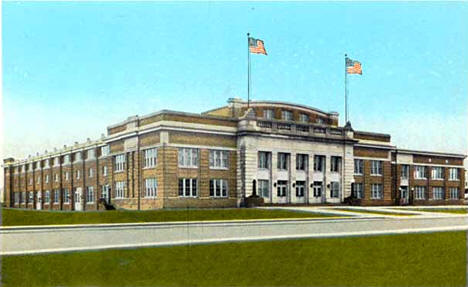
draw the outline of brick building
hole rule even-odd
[[[361,205],[440,204],[462,204],[465,172],[463,165],[465,155],[399,149],[391,143],[390,135],[353,130],[350,125],[339,126],[337,113],[329,113],[306,106],[277,102],[255,101],[248,104],[238,99],[230,99],[227,106],[197,114],[165,110],[144,116],[135,116],[107,128],[107,135],[96,141],[90,141],[22,160],[4,159],[4,201],[8,207],[63,210],[97,210],[99,199],[103,198],[117,207],[132,209],[172,208],[183,207],[234,207],[242,205],[244,198],[254,194],[262,196],[266,204],[339,204],[352,195]]]

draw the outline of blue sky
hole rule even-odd
[[[390,133],[394,144],[404,148],[467,153],[468,53],[468,3],[395,2],[391,3],[351,2],[268,3],[252,2],[196,3],[54,2],[44,3],[22,2],[4,2],[2,11],[4,156],[24,157],[35,152],[98,137],[106,131],[106,126],[136,114],[141,115],[164,109],[198,112],[224,105],[229,97],[246,97],[246,32],[264,40],[268,56],[252,55],[252,99],[288,101],[312,106],[327,111],[336,111],[344,116],[344,53],[363,64],[363,76],[351,75],[349,81],[351,121],[354,129]]]

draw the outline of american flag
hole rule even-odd
[[[362,70],[361,63],[357,61],[352,60],[348,58],[346,58],[346,72],[349,74],[358,74],[362,75]]]
[[[264,46],[264,42],[261,40],[249,37],[249,51],[252,53],[258,54],[262,54],[267,55],[267,53]]]

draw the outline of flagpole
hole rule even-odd
[[[347,60],[347,54],[345,54],[345,63],[344,67],[345,79],[345,124],[349,123],[348,122],[348,90],[347,83],[348,85],[347,70],[346,64]]]
[[[251,70],[250,65],[250,56],[249,43],[249,39],[250,33],[247,33],[247,44],[248,62],[248,93],[248,97],[247,108],[249,108],[250,100],[250,78],[251,78],[250,74]]]

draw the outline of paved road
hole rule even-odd
[[[452,217],[416,218],[407,217],[397,218],[370,218],[366,217],[350,219],[328,219],[278,220],[239,222],[169,223],[106,225],[89,227],[57,228],[44,227],[21,229],[4,229],[0,231],[1,255],[12,255],[57,252],[150,246],[157,246],[187,244],[195,244],[217,242],[263,240],[273,239],[354,236],[416,232],[429,232],[455,230],[468,230],[468,216],[463,216]]]

